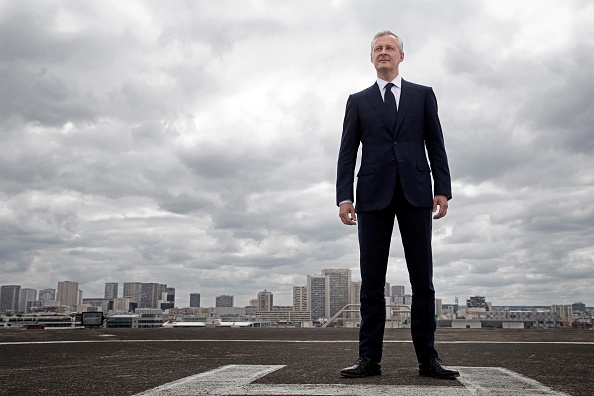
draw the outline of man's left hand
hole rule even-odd
[[[443,217],[447,214],[448,205],[448,201],[446,196],[444,195],[436,195],[434,198],[432,212],[436,212],[439,206],[439,210],[438,213],[433,216],[433,219],[439,219]]]

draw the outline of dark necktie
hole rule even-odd
[[[393,128],[396,122],[397,116],[397,109],[396,104],[395,97],[391,90],[393,83],[389,83],[384,87],[386,88],[384,96],[384,101],[386,108],[388,114],[391,120]]]

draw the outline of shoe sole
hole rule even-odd
[[[435,375],[431,373],[427,373],[419,372],[419,376],[423,376],[428,377],[440,379],[454,379],[460,376],[460,374],[458,373],[449,375],[439,376]]]
[[[381,371],[377,372],[374,372],[363,375],[352,374],[346,373],[340,373],[342,377],[349,378],[361,378],[373,376],[379,376],[381,375]]]

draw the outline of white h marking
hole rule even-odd
[[[503,396],[569,396],[564,393],[554,391],[538,382],[506,369],[495,367],[455,367],[460,373],[459,381],[465,386],[405,386],[383,385],[309,384],[251,384],[252,382],[286,366],[280,365],[227,365],[220,368],[181,379],[135,395],[136,396],[162,396],[227,395],[352,395],[373,396],[377,395],[392,396],[480,396],[484,395]]]

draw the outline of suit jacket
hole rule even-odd
[[[384,209],[390,204],[394,190],[398,172],[404,194],[410,204],[417,207],[432,207],[434,195],[442,194],[451,199],[451,180],[441,126],[439,121],[436,98],[431,87],[427,87],[402,80],[401,92],[397,118],[395,126],[390,125],[389,118],[377,83],[360,92],[350,95],[347,102],[337,169],[337,204],[346,200],[356,203],[356,212],[374,211]],[[354,175],[358,149],[362,145],[361,165],[357,174],[357,188],[356,201],[353,193]],[[432,194],[432,178],[435,194]]]

